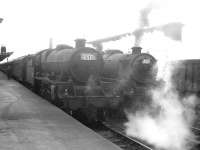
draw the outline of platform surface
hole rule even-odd
[[[0,73],[0,150],[119,150],[119,148],[110,142],[106,140],[74,119],[70,116],[65,113],[45,100],[41,98],[24,87],[17,82],[13,80],[7,80],[4,74]]]

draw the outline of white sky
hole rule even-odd
[[[139,12],[142,8],[146,7],[150,0],[80,0],[16,0],[18,1],[10,0],[0,0],[0,17],[4,18],[4,20],[0,26],[0,45],[6,45],[8,50],[14,51],[13,58],[35,52],[49,47],[49,38],[53,38],[53,45],[62,43],[74,45],[73,40],[77,38],[86,38],[88,41],[115,35],[135,30],[138,26],[139,22]],[[161,33],[148,34],[144,36],[141,46],[148,50],[152,54],[165,56],[168,54],[170,58],[172,53],[175,57],[180,56],[180,52],[183,53],[193,53],[195,57],[200,58],[199,46],[199,24],[198,19],[200,13],[199,10],[198,0],[156,0],[156,7],[149,16],[151,26],[158,25],[174,21],[182,21],[185,25],[183,33],[183,43],[175,42],[168,39]],[[106,44],[107,49],[112,47],[122,49],[127,52],[130,47],[134,45],[134,37],[128,37],[119,41]],[[188,56],[188,54],[182,54],[181,56]]]

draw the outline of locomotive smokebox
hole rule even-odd
[[[135,46],[131,48],[132,50],[132,54],[141,54],[142,47],[141,49],[141,47],[137,47]]]
[[[81,48],[85,47],[86,40],[84,39],[76,39],[75,42],[76,43],[75,48]]]

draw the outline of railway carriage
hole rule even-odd
[[[181,60],[173,62],[175,67],[173,73],[172,78],[175,84],[175,87],[178,92],[182,95],[192,94],[196,94],[196,95],[200,96],[200,60],[198,59],[190,59],[186,60]]]
[[[34,65],[34,55],[29,55],[24,59],[26,59],[24,63],[25,67],[24,65],[25,69],[25,76],[24,81],[28,86],[33,87],[34,85],[34,74],[35,70]]]
[[[21,57],[17,59],[15,59],[12,63],[12,67],[9,69],[11,69],[10,73],[11,71],[12,77],[21,82],[23,82],[25,78],[25,56],[24,56],[22,57]]]

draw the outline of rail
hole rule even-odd
[[[110,125],[105,122],[102,122],[102,125],[106,127],[106,128],[112,132],[113,132],[118,135],[124,138],[129,141],[129,142],[135,144],[132,146],[137,147],[138,147],[138,150],[140,149],[145,150],[155,150],[152,148],[148,145],[144,143],[143,143],[140,141],[134,138],[128,136],[124,133],[123,132],[122,133],[123,129],[115,129],[115,127],[111,127]]]

